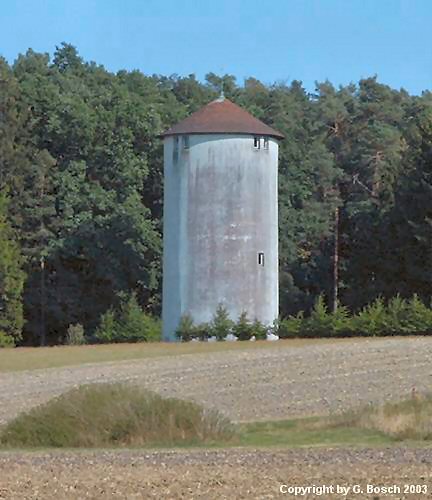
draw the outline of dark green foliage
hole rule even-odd
[[[252,324],[251,329],[252,336],[257,340],[262,340],[266,338],[269,329],[258,320],[256,318]]]
[[[215,313],[209,326],[209,336],[214,336],[218,340],[223,340],[231,331],[235,323],[230,319],[227,311],[225,307],[220,303]]]
[[[296,316],[290,316],[286,319],[281,320],[278,325],[278,335],[282,338],[309,337],[349,336],[353,334],[352,327],[352,320],[348,310],[345,306],[338,305],[336,312],[330,313],[325,303],[323,295],[320,295],[317,299],[313,308],[309,316],[305,317],[304,312],[300,311]]]
[[[114,311],[110,309],[101,316],[100,324],[95,333],[95,338],[99,341],[105,343],[109,343],[114,342],[119,336],[118,325]]]
[[[316,301],[314,307],[311,312],[310,316],[303,321],[302,330],[302,335],[309,337],[331,336],[333,332],[333,315],[329,312],[322,295],[320,295]]]
[[[104,313],[101,318],[100,324],[95,333],[95,339],[100,342],[105,343],[118,343],[129,342],[127,343],[150,341],[161,341],[161,325],[159,320],[152,317],[144,312],[138,304],[136,294],[132,293],[130,296],[122,295],[119,308],[115,311],[111,309]]]
[[[398,335],[432,334],[432,309],[427,307],[415,294],[411,299],[405,300],[398,296],[391,299],[386,306],[381,298],[376,299],[373,303],[362,309],[353,319],[353,327],[357,334],[369,336]]]
[[[322,295],[320,295],[316,301],[315,305],[309,317],[303,319],[301,327],[301,336],[308,337],[319,337],[342,336],[347,336],[351,334],[351,329],[350,316],[348,310],[344,306],[338,305],[336,312],[332,313],[329,312]]]
[[[193,321],[193,318],[188,314],[183,315],[176,331],[177,338],[183,341],[190,341],[194,339],[205,341],[212,337],[219,341],[224,340],[227,335],[231,333],[236,336],[240,340],[250,340],[253,336],[257,340],[265,339],[267,334],[267,328],[256,319],[252,322],[248,319],[246,311],[242,313],[236,322],[230,319],[225,308],[220,304],[215,312],[212,320],[209,324],[205,323],[196,325]]]
[[[267,329],[261,322],[256,319],[252,322],[249,319],[246,312],[242,312],[237,321],[232,325],[231,333],[235,335],[239,340],[250,340],[251,338],[255,338],[255,340],[261,340],[266,338]]]
[[[6,348],[15,347],[15,343],[14,338],[10,335],[9,335],[4,332],[0,331],[0,348]]]
[[[12,345],[21,339],[22,330],[24,323],[22,297],[25,275],[22,269],[24,263],[17,240],[16,235],[9,222],[7,216],[7,198],[5,192],[0,191],[0,325],[1,345]]]
[[[336,312],[330,313],[321,294],[317,299],[313,308],[308,316],[301,310],[295,315],[277,321],[269,328],[257,321],[251,322],[244,311],[235,323],[230,320],[224,308],[220,305],[214,316],[213,322],[209,325],[194,325],[193,319],[188,314],[182,317],[177,333],[178,338],[184,341],[189,341],[193,338],[204,340],[214,334],[218,340],[223,340],[228,333],[236,335],[239,340],[248,340],[253,336],[258,340],[265,339],[268,331],[278,335],[281,339],[294,338],[320,338],[363,336],[423,335],[432,335],[432,307],[428,307],[416,294],[408,300],[397,296],[386,302],[380,297],[362,309],[356,314],[351,314],[347,308],[339,304]],[[216,330],[220,332],[219,336],[215,335]]]
[[[249,340],[253,335],[253,324],[249,320],[246,312],[242,312],[237,321],[232,327],[232,333],[240,340]]]
[[[202,341],[205,341],[209,339],[210,325],[207,323],[200,323],[202,324],[195,325],[193,330],[193,334],[192,337],[198,339]]]
[[[82,324],[91,339],[104,312],[121,307],[121,294],[135,290],[138,305],[155,315],[160,315],[161,285],[161,248],[163,181],[163,150],[159,133],[216,97],[223,85],[226,96],[284,134],[279,157],[280,313],[289,319],[279,325],[281,337],[296,335],[299,322],[294,316],[303,309],[308,316],[321,293],[328,299],[332,289],[332,265],[335,208],[339,206],[339,301],[353,313],[380,297],[385,301],[400,294],[403,299],[417,294],[426,303],[432,297],[432,94],[428,91],[417,97],[379,83],[374,77],[336,89],[330,82],[318,82],[315,94],[308,94],[300,82],[268,85],[249,77],[240,87],[232,75],[208,74],[203,84],[194,76],[146,76],[138,71],[111,73],[95,63],[84,61],[74,46],[62,42],[52,57],[29,50],[11,66],[0,57],[0,191],[6,187],[9,194],[8,224],[14,229],[24,260],[15,265],[27,274],[23,295],[25,324],[23,343],[52,343],[64,341],[69,324]],[[315,310],[309,321],[308,334],[315,335],[331,326],[340,334],[351,334],[344,330],[344,309],[340,307],[337,320],[322,310]],[[213,334],[222,339],[232,326],[222,314],[215,324],[195,331],[193,336],[203,339]]]
[[[164,398],[154,393],[135,387],[118,384],[94,384],[80,387],[58,397],[20,416],[5,426],[0,435],[0,444],[6,447],[30,448],[35,447],[85,447],[166,446],[185,444],[196,444],[230,440],[234,433],[231,423],[215,411],[207,411],[194,403],[171,398]]]
[[[339,305],[336,313],[329,313],[322,296],[318,298],[311,314],[306,318],[302,311],[295,316],[291,316],[279,322],[277,326],[277,333],[281,338],[324,337],[369,336],[417,335],[432,335],[432,308],[426,306],[416,295],[409,299],[402,299],[399,295],[386,302],[380,297],[354,315],[350,314],[347,308]]]
[[[294,316],[289,316],[285,319],[275,322],[273,329],[273,333],[278,335],[281,339],[302,337],[302,329],[304,322],[304,311],[300,311]]]
[[[161,247],[159,221],[152,215],[160,216],[160,194],[156,172],[149,174],[149,159],[160,156],[160,140],[156,138],[163,126],[156,82],[144,77],[134,87],[126,78],[116,77],[93,64],[84,63],[73,47],[64,43],[54,55],[54,64],[50,64],[49,58],[31,51],[17,59],[13,69],[14,76],[9,93],[15,95],[20,104],[16,114],[22,109],[26,110],[20,136],[14,127],[11,134],[23,149],[22,159],[6,164],[6,180],[15,201],[11,207],[15,224],[19,230],[25,254],[30,256],[27,267],[29,277],[25,291],[26,335],[35,342],[42,330],[43,309],[49,341],[55,342],[63,338],[69,324],[79,322],[91,333],[97,325],[100,315],[111,306],[119,305],[118,292],[137,289],[139,302],[158,312],[159,260]],[[41,273],[40,259],[44,257],[46,269]],[[145,182],[151,176],[151,186]]]
[[[193,321],[192,317],[188,314],[184,314],[181,318],[179,324],[175,333],[176,333],[177,338],[181,340],[186,342],[192,340],[195,336],[196,328]]]
[[[389,316],[387,312],[385,304],[382,298],[377,298],[374,302],[364,307],[356,316],[355,320],[356,328],[361,335],[370,336],[380,336],[384,335],[388,332],[389,320]]]

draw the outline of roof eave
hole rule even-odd
[[[241,135],[260,136],[265,137],[265,136],[274,138],[278,140],[282,140],[286,137],[284,135],[276,131],[274,133],[268,132],[269,133],[257,132],[233,131],[205,131],[201,132],[195,131],[172,131],[168,130],[158,135],[158,138],[163,138],[171,136],[180,135],[210,135],[214,134],[233,135]]]

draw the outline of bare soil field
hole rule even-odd
[[[208,407],[217,408],[234,421],[254,421],[328,414],[372,403],[381,403],[407,397],[414,387],[418,392],[430,392],[432,385],[432,338],[394,338],[393,339],[353,340],[328,343],[312,342],[292,348],[289,342],[280,342],[269,348],[240,349],[194,354],[186,354],[56,368],[0,373],[0,425],[18,414],[71,388],[85,383],[123,381],[141,385],[166,395],[194,400]],[[0,498],[10,499],[93,498],[210,498],[294,498],[279,493],[279,485],[362,485],[363,494],[343,496],[325,495],[320,498],[430,498],[432,489],[432,450],[404,448],[368,449],[343,448],[260,450],[245,449],[164,451],[122,451],[0,452]],[[428,494],[367,495],[366,484],[388,485],[423,484],[428,485]],[[312,494],[298,498],[319,498]]]
[[[420,392],[432,390],[432,338],[419,337],[366,340],[357,340],[328,343],[313,342],[292,348],[289,342],[280,342],[272,348],[239,349],[217,352],[178,355],[56,368],[0,373],[0,425],[18,414],[71,388],[86,383],[122,381],[138,384],[165,395],[194,400],[208,407],[215,407],[234,421],[253,421],[329,414],[371,403],[380,403],[408,396],[413,388]]]
[[[429,499],[432,486],[432,454],[428,449],[415,450],[394,448],[381,450],[365,449],[359,450],[318,449],[272,451],[233,449],[229,450],[157,452],[135,451],[121,451],[33,453],[0,453],[0,498],[5,499],[112,499],[227,499],[324,498],[375,499],[394,498]],[[359,486],[363,492],[355,494],[351,492],[347,495],[329,494],[319,496],[312,493],[296,497],[280,493],[280,485],[292,486]],[[367,484],[378,486],[397,486],[402,489],[400,494],[393,495],[367,494]],[[403,494],[404,485],[421,485],[429,489],[427,494]]]

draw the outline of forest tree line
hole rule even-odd
[[[266,84],[248,77],[241,86],[232,75],[207,75],[204,83],[194,77],[146,75],[138,71],[120,71],[114,74],[93,62],[84,62],[73,45],[61,44],[52,57],[29,50],[11,65],[0,57],[0,332],[22,344],[62,343],[69,325],[80,323],[88,334],[96,330],[102,314],[119,304],[125,295],[133,295],[145,311],[158,317],[161,306],[161,275],[163,184],[163,148],[158,134],[218,96],[222,83],[226,96],[286,136],[280,144],[279,175],[280,274],[280,311],[282,317],[309,309],[321,293],[330,304],[334,289],[334,268],[335,234],[339,234],[337,252],[339,257],[338,296],[340,303],[355,312],[378,297],[411,296],[415,294],[429,303],[432,292],[432,93],[425,91],[420,97],[379,83],[374,76],[337,89],[329,82],[317,83],[315,93],[307,92],[300,82]]]

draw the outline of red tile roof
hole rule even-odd
[[[213,101],[170,128],[161,135],[166,136],[181,134],[209,134],[213,133],[230,134],[248,134],[260,136],[270,136],[280,140],[284,137],[281,133],[273,129],[265,124],[237,105],[225,98],[220,98]]]

